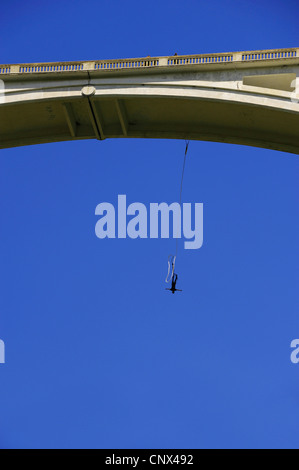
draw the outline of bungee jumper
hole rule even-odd
[[[178,247],[178,239],[176,239],[176,250],[175,255],[169,255],[168,260],[168,270],[167,275],[165,281],[167,283],[171,281],[171,288],[165,288],[165,290],[169,290],[173,294],[177,291],[183,292],[182,291],[182,290],[176,288],[176,284],[178,277],[178,275],[174,273],[176,257],[177,257]],[[184,159],[182,172],[180,188],[180,197],[179,204],[181,208],[182,202],[182,192],[184,173],[186,161],[187,151],[188,151],[189,141],[184,142],[186,143]]]
[[[178,277],[179,276],[175,273],[174,272],[175,267],[176,255],[169,255],[168,260],[168,270],[167,275],[165,281],[167,283],[171,281],[171,288],[165,288],[165,290],[169,290],[170,291],[174,294],[177,291],[183,291],[181,290],[176,288],[176,284]]]
[[[172,278],[171,283],[172,283],[171,288],[164,288],[167,290],[171,291],[173,295],[176,291],[178,291],[182,292],[182,290],[176,288],[176,284],[178,277],[178,275],[174,273]]]

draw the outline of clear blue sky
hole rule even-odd
[[[299,163],[297,155],[241,146],[203,142],[190,142],[184,184],[183,201],[204,203],[204,245],[198,250],[184,250],[181,242],[177,263],[181,293],[174,296],[164,290],[168,254],[173,251],[173,240],[99,240],[94,234],[96,205],[105,201],[116,203],[118,194],[127,194],[128,202],[177,202],[185,142],[165,140],[120,140],[68,142],[2,150],[0,154],[0,267],[1,285],[0,308],[0,337],[6,344],[6,364],[0,366],[0,447],[6,448],[207,448],[298,447],[299,366],[290,362],[290,341],[299,337],[298,306],[298,189]],[[297,1],[150,1],[12,1],[1,4],[0,63],[7,63],[116,58],[275,48],[299,46]]]

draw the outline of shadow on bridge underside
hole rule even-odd
[[[128,96],[95,96],[80,96],[72,98],[46,99],[27,101],[10,104],[5,104],[0,107],[0,148],[82,139],[131,138],[156,138],[202,140],[255,146],[299,154],[299,113],[284,109],[261,105],[243,102],[235,102],[228,99],[198,99],[182,97]]]

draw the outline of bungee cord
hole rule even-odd
[[[168,270],[167,275],[165,281],[167,283],[169,283],[172,279],[174,274],[175,262],[176,256],[175,256],[171,254],[168,257]],[[171,274],[170,276],[170,272],[171,270]]]

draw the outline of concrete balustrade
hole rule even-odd
[[[233,62],[272,61],[291,59],[299,57],[299,48],[292,48],[290,49],[283,49],[239,52],[210,54],[186,55],[162,57],[110,60],[67,62],[28,64],[0,65],[0,74],[30,73],[71,72],[79,72],[83,70],[90,71],[103,71],[142,68],[184,66],[216,64],[225,64]]]

